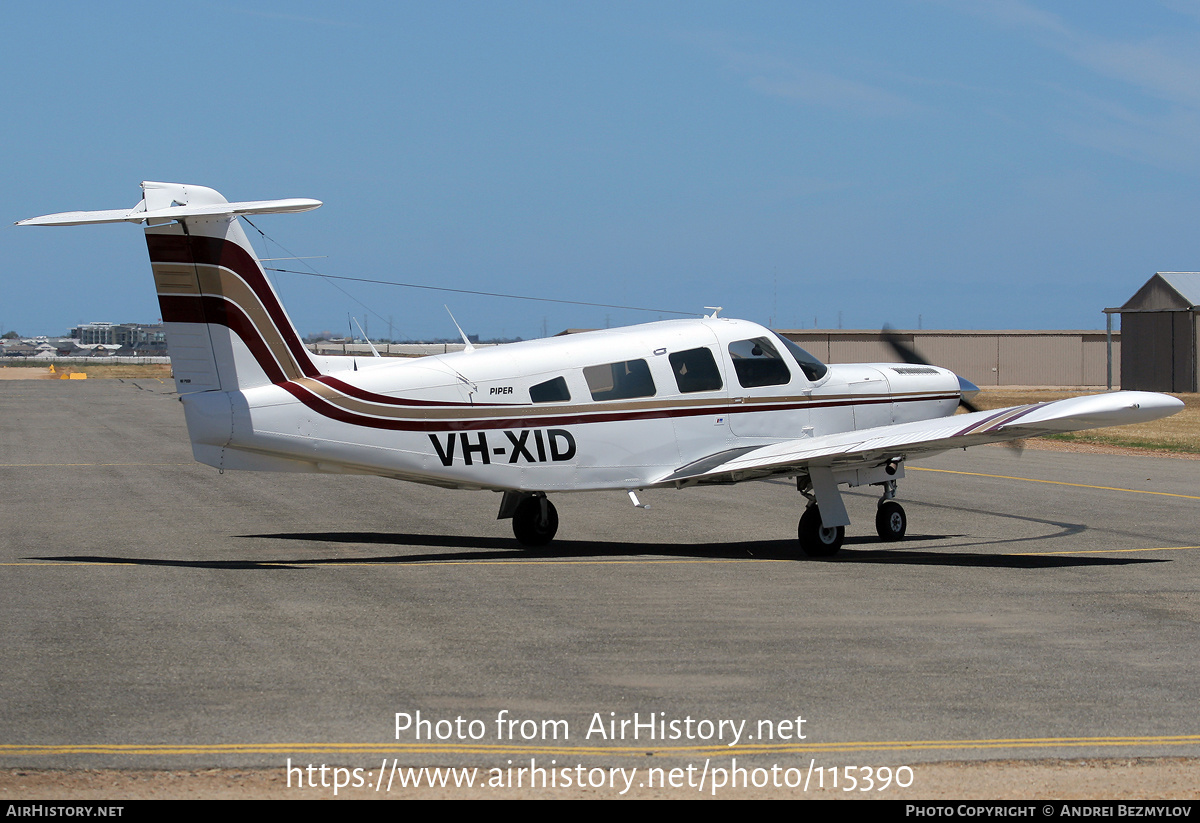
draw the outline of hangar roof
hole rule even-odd
[[[1200,310],[1200,272],[1158,272],[1152,277],[1123,305],[1118,309],[1105,309],[1106,313],[1118,312],[1120,313]]]

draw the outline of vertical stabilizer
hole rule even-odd
[[[20,221],[19,225],[72,225],[115,222],[143,222],[175,377],[179,394],[214,390],[233,391],[320,374],[265,274],[237,217],[242,214],[298,212],[319,207],[320,201],[299,199],[229,203],[220,193],[206,187],[169,183],[143,182],[143,199],[133,209],[62,213]]]
[[[237,216],[213,215],[184,218],[173,222],[146,226],[146,239],[179,393],[217,389],[232,391],[319,374],[258,261]],[[195,205],[196,200],[225,199],[211,189],[145,183],[147,212],[178,205]]]

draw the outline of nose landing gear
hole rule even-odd
[[[889,542],[899,541],[905,536],[907,521],[906,513],[901,505],[893,500],[881,500],[877,509],[875,521],[877,534],[882,541]]]

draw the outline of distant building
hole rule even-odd
[[[123,348],[138,354],[157,355],[166,354],[166,338],[164,326],[160,324],[140,324],[132,323],[116,324],[108,322],[94,322],[81,325],[71,330],[71,336],[77,340],[81,346],[91,346],[102,344],[113,349]]]
[[[1122,307],[1105,309],[1105,314],[1121,314],[1121,388],[1128,389],[1177,392],[1200,392],[1200,359],[1197,354],[1200,337],[1200,272],[1157,272]]]

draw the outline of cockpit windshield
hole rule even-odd
[[[823,378],[828,373],[828,366],[823,363],[804,349],[780,334],[773,332],[776,336],[791,353],[806,376],[811,381],[815,382]]]

